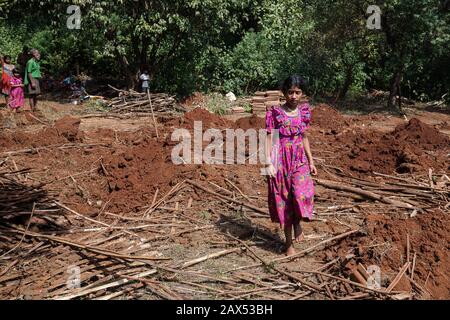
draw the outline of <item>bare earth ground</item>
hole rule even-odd
[[[36,113],[12,115],[5,110],[0,110],[0,172],[24,185],[34,185],[48,193],[48,199],[39,204],[27,229],[28,219],[33,203],[17,217],[0,205],[0,298],[7,299],[429,299],[449,299],[448,223],[449,191],[448,169],[450,118],[448,114],[413,108],[406,109],[407,119],[381,112],[361,114],[343,114],[325,105],[313,106],[312,151],[321,174],[316,181],[316,219],[303,225],[305,241],[296,245],[297,256],[288,259],[283,256],[283,235],[278,226],[271,223],[267,213],[267,185],[258,165],[174,165],[169,157],[176,143],[169,138],[176,127],[192,130],[194,121],[203,121],[204,128],[264,128],[264,119],[247,115],[215,116],[202,109],[195,109],[174,119],[158,119],[161,138],[156,139],[151,117],[123,119],[87,116],[83,106],[63,105],[45,101]],[[374,265],[380,268],[380,289],[370,289],[361,277],[362,270]],[[81,282],[79,288],[70,285],[79,272]]]

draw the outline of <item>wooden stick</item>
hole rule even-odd
[[[28,232],[27,235],[33,237],[37,238],[44,239],[68,245],[75,248],[82,249],[106,256],[123,259],[128,260],[148,260],[152,261],[157,260],[170,260],[170,258],[162,258],[142,256],[134,256],[119,254],[115,252],[91,246],[69,241],[59,237],[49,236],[32,232]],[[19,228],[13,227],[15,229],[19,231],[14,231],[12,232],[25,231]]]
[[[69,300],[87,295],[98,291],[108,289],[114,287],[121,286],[131,282],[132,281],[137,280],[141,281],[140,280],[139,278],[143,277],[157,273],[157,270],[151,270],[139,274],[134,277],[134,279],[129,279],[125,278],[108,283],[107,284],[96,287],[86,290],[84,290],[75,294],[59,297],[53,298],[56,300]]]
[[[31,112],[27,112],[27,116],[28,115],[37,121],[46,126],[50,126],[50,124],[45,122],[34,116]]]
[[[330,181],[315,179],[316,183],[325,187],[336,190],[343,191],[351,192],[365,197],[370,199],[393,205],[402,208],[406,208],[411,209],[414,207],[407,203],[394,200],[381,196],[372,192],[360,189],[347,186]]]
[[[376,172],[373,172],[373,174],[379,176],[383,177],[390,178],[401,181],[410,183],[413,181],[403,178],[390,175],[388,175]]]
[[[353,231],[346,232],[337,236],[324,240],[315,245],[311,247],[301,251],[291,256],[283,257],[274,259],[268,263],[274,264],[272,263],[275,263],[285,261],[289,261],[309,253],[313,251],[317,248],[330,242],[344,238],[355,233],[360,232],[359,230],[351,230]],[[254,264],[241,267],[231,270],[229,271],[234,271],[246,269],[261,266],[261,263],[256,263]]]
[[[357,299],[370,297],[370,294],[366,293],[360,293],[362,294],[352,295],[342,298],[338,299],[339,300],[353,300]]]
[[[252,202],[251,199],[247,198],[249,197],[245,195],[233,182],[226,178],[225,179],[226,183],[227,182],[233,187],[246,199],[248,200],[246,201]]]
[[[207,229],[210,229],[216,227],[213,225],[208,225],[201,227],[197,227],[190,229],[178,232],[172,235],[168,234],[169,235],[161,235],[148,239],[143,240],[141,244],[145,243],[163,239],[174,237],[178,236],[182,234],[187,233],[199,231]]]
[[[385,291],[387,292],[385,293],[390,293],[397,284],[401,279],[403,275],[404,275],[410,264],[409,260],[401,269],[400,271],[388,287]]]
[[[183,181],[175,185],[169,192],[153,205],[151,206],[145,211],[143,216],[147,216],[151,213],[161,204],[169,197],[180,190],[185,182],[187,181],[185,180],[183,180]]]
[[[230,254],[231,253],[238,252],[243,250],[243,248],[232,248],[234,249],[229,249],[214,253],[186,262],[181,266],[181,269],[185,269],[186,268],[202,262],[207,260],[219,257]]]
[[[295,296],[295,294],[282,288],[275,288],[272,286],[268,284],[261,281],[255,280],[251,274],[239,274],[235,276],[237,277],[242,280],[242,281],[251,283],[255,285],[261,286],[268,289],[269,290],[275,290],[279,292],[287,294],[291,296]],[[282,282],[286,284],[286,288],[293,287],[298,287],[298,285],[287,282]],[[234,298],[242,298],[246,295],[240,296]]]
[[[19,248],[26,236],[34,214],[35,208],[36,203],[33,203],[32,211],[25,230],[18,244],[11,249],[7,252],[1,255],[0,258],[1,258],[9,254],[18,248]]]
[[[233,195],[234,194],[230,191],[212,182],[208,181],[208,183],[225,192],[229,195]]]
[[[137,283],[137,284],[133,286],[130,288],[117,292],[107,295],[98,297],[93,299],[94,300],[98,300],[105,301],[113,299],[118,297],[124,294],[129,293],[135,290],[142,288],[144,285],[141,283]]]
[[[157,188],[155,193],[150,207],[153,207],[155,204],[159,190],[159,188]]]
[[[353,234],[359,233],[361,231],[358,229],[354,230],[352,230],[333,237],[322,241],[317,244],[291,256],[283,257],[275,259],[274,259],[270,262],[274,262],[287,261],[297,258],[306,254],[310,252],[323,245],[333,241],[342,239],[349,236]]]
[[[236,200],[232,198],[219,194],[202,186],[195,182],[191,181],[186,182],[206,192],[226,200],[249,208],[257,212],[264,213],[267,217],[268,215],[268,211],[259,208],[241,201]]]
[[[151,98],[150,90],[148,89],[146,89],[149,103],[151,109],[152,117],[153,119],[156,132],[157,138],[159,138],[158,127],[157,129],[157,124],[153,108]]]
[[[269,268],[274,270],[281,274],[298,282],[316,291],[322,291],[321,287],[315,284],[293,275],[276,267],[272,264],[270,262],[266,262],[263,258],[259,257],[246,243],[228,233],[226,235],[231,238],[237,241],[246,247],[246,248],[256,259],[260,260],[262,264]]]
[[[430,188],[433,190],[435,186],[434,183],[433,178],[432,176],[433,172],[432,168],[429,168],[428,173],[428,177],[430,185]]]
[[[333,279],[353,285],[361,288],[367,291],[368,291],[385,295],[390,293],[388,293],[384,290],[373,289],[359,283],[343,278],[335,276],[325,273],[316,271],[298,270],[299,272],[310,273],[319,274],[327,277]]]
[[[410,262],[410,240],[409,233],[407,233],[407,254],[406,252],[407,257],[406,258],[407,262]],[[411,273],[411,264],[410,264],[408,269],[409,273],[410,275]]]
[[[167,300],[183,300],[183,298],[179,296],[175,293],[164,286],[158,281],[154,281],[147,279],[142,279],[130,276],[123,276],[126,278],[143,282],[153,293]]]
[[[94,219],[90,218],[78,213],[75,211],[60,203],[56,201],[54,203],[58,206],[82,218],[94,223],[99,224],[106,227],[110,229],[121,229],[121,230],[123,229],[119,227],[119,228],[113,226]],[[137,238],[141,239],[142,238],[138,235],[126,230],[122,231]]]
[[[415,252],[413,257],[412,268],[410,273],[411,277],[411,279],[412,281],[414,277],[414,273],[416,264],[416,252]]]

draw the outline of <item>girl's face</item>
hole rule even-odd
[[[8,57],[7,56],[4,60],[4,61],[6,64],[10,64],[11,63],[11,59]]]
[[[284,94],[287,102],[291,107],[295,107],[299,104],[303,94],[302,90],[297,87],[293,87],[290,89]]]

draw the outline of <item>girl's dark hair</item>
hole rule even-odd
[[[11,56],[10,55],[6,55],[2,58],[5,60],[7,59],[11,60]]]
[[[20,70],[16,68],[15,67],[12,71],[12,74],[20,74]]]
[[[305,79],[298,75],[292,75],[285,79],[282,85],[282,91],[285,95],[291,88],[296,87],[300,89],[304,92],[306,92],[307,88],[307,83]]]

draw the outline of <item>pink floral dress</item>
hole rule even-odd
[[[269,192],[268,198],[270,215],[273,222],[279,222],[282,226],[292,223],[295,216],[304,219],[310,220],[313,215],[314,197],[314,185],[310,173],[309,164],[303,143],[303,134],[309,127],[311,119],[310,105],[306,103],[298,106],[296,116],[288,116],[284,110],[279,106],[274,106],[266,112],[266,127],[268,133],[274,133],[273,129],[278,129],[279,139],[274,139],[271,156],[272,162],[276,170],[276,178],[269,178],[268,184]]]
[[[16,88],[11,88],[10,92],[10,96],[9,107],[12,109],[17,109],[24,106],[24,89],[21,87],[14,87]],[[22,80],[20,78],[12,77],[10,79],[10,85],[20,85],[22,84]]]

